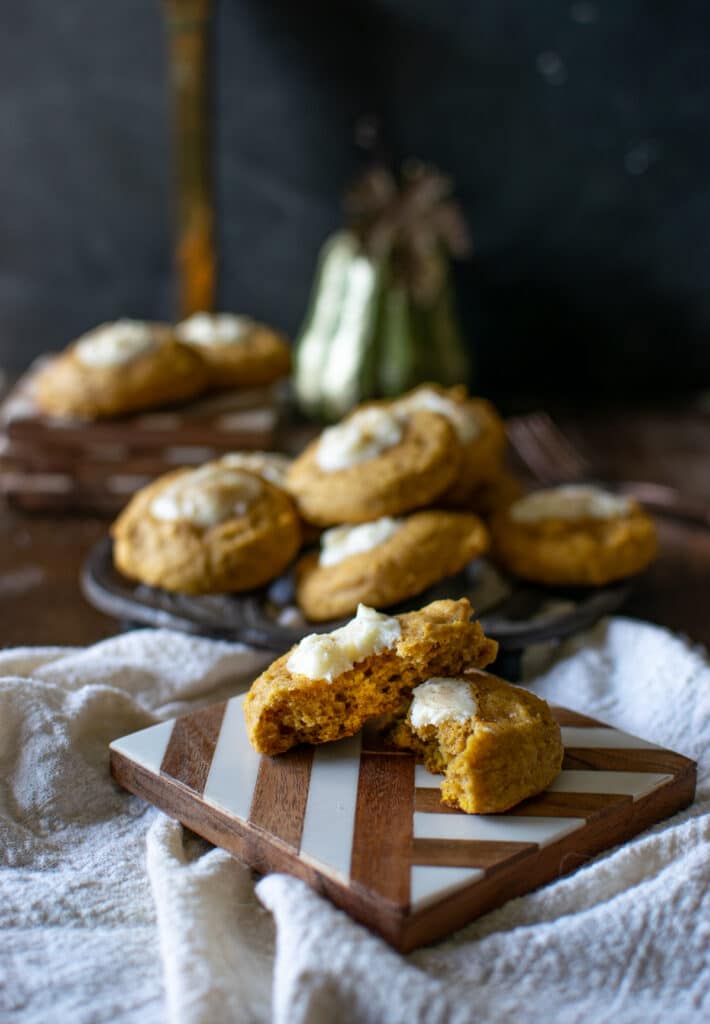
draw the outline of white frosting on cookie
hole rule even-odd
[[[214,347],[229,345],[243,341],[251,333],[255,322],[246,316],[227,313],[212,314],[204,312],[198,312],[178,324],[175,330],[179,340],[185,343],[201,346]]]
[[[156,495],[150,506],[150,512],[157,519],[165,521],[185,520],[202,527],[212,527],[226,520],[243,516],[248,512],[250,506],[261,494],[263,485],[257,477],[249,473],[227,468],[217,463],[209,463],[198,469],[180,476]]]
[[[315,457],[320,468],[328,472],[335,471],[353,466],[373,458],[400,442],[403,435],[403,426],[402,417],[392,410],[376,407],[361,409],[341,423],[323,430]]]
[[[120,319],[114,322],[101,325],[81,337],[74,345],[73,351],[77,359],[89,368],[109,368],[123,365],[154,347],[156,340],[154,327],[150,323],[126,319]]]
[[[416,687],[412,692],[412,702],[409,713],[409,719],[414,730],[429,725],[437,726],[447,721],[463,722],[475,716],[477,712],[477,705],[468,682],[462,679],[434,677]]]
[[[398,400],[395,404],[396,410],[408,413],[420,410],[435,412],[445,417],[451,424],[455,430],[459,440],[464,443],[468,443],[476,439],[482,433],[480,424],[471,410],[466,404],[453,401],[431,388],[420,388]]]
[[[229,453],[220,459],[220,464],[228,468],[243,469],[256,474],[274,485],[282,487],[284,483],[286,474],[291,462],[288,456],[274,452],[241,452]]]
[[[590,518],[595,519],[605,519],[627,515],[631,510],[632,504],[626,497],[613,494],[591,485],[566,485],[533,492],[516,501],[509,509],[509,515],[515,522],[537,522],[551,518],[569,520]]]
[[[360,603],[355,617],[346,625],[326,634],[312,634],[305,637],[293,651],[285,665],[292,674],[305,676],[311,679],[324,679],[330,682],[370,655],[379,653],[393,646],[401,636],[401,626],[397,619],[380,613]]]
[[[338,526],[325,531],[321,537],[321,548],[319,559],[319,566],[332,566],[353,555],[373,549],[395,534],[403,524],[401,519],[385,516],[374,521],[353,526]]]

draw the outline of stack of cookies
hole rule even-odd
[[[167,324],[123,319],[100,325],[78,339],[38,373],[35,382],[35,398],[40,409],[50,415],[88,420],[107,418],[178,403],[210,391],[266,385],[287,374],[290,367],[289,345],[277,332],[242,315],[198,313],[173,327]]]
[[[237,447],[262,448],[272,445],[281,403],[279,383],[290,370],[290,352],[285,337],[243,315],[199,313],[176,325],[124,319],[101,325],[82,336],[56,357],[44,357],[20,380],[0,409],[0,488],[24,507],[64,507],[116,512],[135,488],[175,465],[196,464]]]
[[[360,604],[389,609],[457,573],[491,547],[495,560],[511,575],[547,585],[598,586],[636,573],[654,558],[656,543],[653,523],[634,501],[588,485],[559,487],[520,496],[520,487],[504,468],[505,431],[501,420],[489,402],[468,397],[464,389],[425,385],[395,400],[369,403],[354,410],[340,423],[326,429],[293,461],[275,453],[231,454],[195,469],[182,469],[166,474],[136,494],[113,527],[115,563],[125,575],[159,587],[194,594],[243,591],[262,586],[280,575],[297,555],[295,582],[296,601],[307,621],[324,622],[349,616]]]
[[[318,543],[303,553],[296,566],[296,596],[307,620],[325,621],[348,616],[362,603],[380,608],[391,606],[420,593],[443,578],[455,574],[489,547],[488,529],[473,508],[487,509],[515,486],[502,467],[505,437],[502,421],[488,402],[468,398],[463,389],[444,390],[428,384],[394,401],[373,403],[360,407],[339,424],[323,431],[289,466],[282,457],[267,453],[250,462],[235,454],[193,470],[180,470],[164,476],[136,495],[113,527],[116,566],[126,575],[157,586],[193,594],[246,590],[263,584],[280,574],[301,548],[304,538]]]
[[[358,408],[338,425],[326,429],[291,466],[285,481],[306,521],[324,529],[318,550],[303,556],[297,567],[297,598],[309,620],[327,620],[352,613],[360,601],[378,607],[390,606],[424,591],[429,585],[458,572],[489,547],[488,531],[480,517],[518,490],[503,466],[505,431],[501,419],[489,402],[467,396],[465,389],[424,385],[396,400],[371,403]]]

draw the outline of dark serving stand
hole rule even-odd
[[[261,589],[239,594],[202,595],[196,596],[173,593],[129,580],[114,568],[112,553],[112,540],[104,537],[90,552],[82,568],[81,583],[84,595],[94,607],[129,626],[164,627],[214,638],[240,642],[281,654],[309,633],[330,631],[347,620],[316,623],[305,621],[295,606],[292,574],[288,573]],[[480,620],[485,632],[499,642],[500,650],[495,669],[508,678],[519,678],[521,654],[529,646],[559,640],[593,626],[599,619],[617,610],[628,596],[631,586],[628,581],[600,588],[550,588],[509,580],[510,590],[503,598],[482,611]],[[442,582],[391,610],[400,613],[443,597],[470,597],[476,607],[476,592],[487,563],[481,559],[456,576]]]

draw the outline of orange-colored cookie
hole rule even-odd
[[[633,575],[647,566],[655,557],[657,549],[656,531],[653,522],[636,501],[587,485],[569,485],[531,493],[496,514],[490,522],[496,559],[511,573],[531,581],[554,585],[601,585]]]
[[[190,349],[177,342],[169,325],[139,321],[120,320],[102,325],[84,335],[42,369],[35,380],[35,398],[42,411],[51,415],[89,419],[104,418],[161,406],[191,398],[202,392],[207,385],[207,373],[202,359]]]
[[[291,366],[290,348],[285,337],[275,330],[248,317],[226,313],[215,314],[199,312],[175,326],[176,335],[181,342],[193,348],[203,359],[207,367],[210,386],[215,389],[245,388],[263,386],[287,375]]]
[[[463,569],[465,565],[484,552],[488,544],[488,533],[482,522],[473,514],[428,510],[413,513],[400,519],[388,517],[361,525],[335,527],[322,535],[320,551],[307,554],[297,565],[297,600],[308,618],[318,622],[354,613],[359,603],[385,608],[420,593],[434,583]]]
[[[447,389],[431,383],[422,385],[391,403],[394,409],[409,411],[423,409],[438,413],[446,418],[454,428],[462,448],[462,457],[457,477],[440,501],[448,507],[472,508],[472,500],[481,487],[499,477],[503,469],[502,462],[506,441],[505,428],[503,422],[492,404],[483,398],[469,397],[463,385]]]
[[[295,507],[286,492],[252,472],[216,460],[195,470],[180,469],[164,475],[137,493],[112,526],[116,567],[127,576],[169,590],[194,594],[244,591],[259,586],[278,576],[295,555],[300,544],[300,524]]]
[[[415,411],[410,414],[397,414],[385,405],[370,405],[357,410],[336,426],[328,428],[295,460],[288,473],[286,486],[294,496],[305,519],[319,526],[365,522],[384,516],[394,516],[425,506],[436,500],[457,476],[461,458],[461,446],[450,423],[441,415],[427,411]]]
[[[405,718],[389,729],[388,737],[393,746],[414,752],[430,772],[444,775],[441,787],[442,801],[467,813],[486,814],[504,812],[519,802],[544,790],[560,772],[564,752],[559,727],[545,701],[530,692],[483,672],[469,671],[457,678],[431,678],[415,689]]]

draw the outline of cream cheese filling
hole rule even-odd
[[[462,679],[434,677],[417,686],[412,692],[412,702],[409,712],[409,719],[412,727],[416,730],[429,725],[437,726],[447,721],[463,722],[477,715],[477,705],[468,682]]]
[[[219,463],[226,468],[243,469],[256,474],[276,486],[283,487],[287,471],[291,463],[288,456],[275,452],[239,452],[229,453],[221,457]]]
[[[431,388],[420,388],[394,403],[397,410],[409,413],[416,411],[429,411],[440,414],[450,422],[456,432],[458,439],[463,443],[469,443],[476,439],[481,433],[481,427],[479,422],[466,404],[453,401]]]
[[[220,313],[212,314],[204,312],[198,312],[181,322],[175,329],[177,337],[184,343],[208,347],[218,347],[243,342],[253,330],[254,321],[246,316],[227,313]]]
[[[401,441],[404,430],[402,418],[389,409],[373,407],[360,410],[341,423],[325,429],[322,434],[316,451],[316,462],[323,471],[330,472],[350,467],[374,458]]]
[[[288,658],[286,665],[289,672],[315,680],[323,679],[330,682],[343,673],[353,668],[355,664],[373,654],[379,653],[393,646],[401,636],[401,626],[397,619],[380,613],[360,603],[355,617],[346,625],[327,634],[311,634],[302,639]]]
[[[533,492],[516,501],[509,509],[509,515],[515,522],[532,523],[552,519],[574,520],[588,518],[603,520],[626,515],[631,511],[632,505],[626,497],[613,494],[591,485],[566,485]]]
[[[374,521],[353,526],[337,526],[325,531],[321,537],[321,547],[318,564],[323,567],[335,565],[353,555],[371,550],[381,544],[395,534],[402,527],[403,519],[386,516]]]
[[[156,344],[155,331],[152,325],[145,322],[126,319],[120,319],[114,322],[101,325],[81,337],[73,346],[73,351],[77,359],[87,367],[96,368],[107,368],[121,366],[153,348]]]
[[[212,527],[228,519],[240,517],[246,514],[253,503],[261,494],[263,486],[257,477],[249,473],[223,467],[218,463],[210,463],[191,472],[182,475],[159,492],[151,502],[150,511],[154,518],[164,521],[186,520],[200,527]]]

